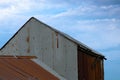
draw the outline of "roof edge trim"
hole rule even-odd
[[[21,59],[34,59],[38,57],[34,56],[20,56],[8,55],[0,55],[0,59],[3,58],[7,58],[14,59],[12,58]]]

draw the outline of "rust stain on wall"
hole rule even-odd
[[[14,47],[14,44],[12,44],[12,47]]]
[[[29,43],[30,39],[29,40],[29,35],[26,39],[27,43]]]
[[[28,35],[26,39],[26,40],[28,44],[27,54],[28,53],[30,53],[30,43],[29,45],[30,39],[30,29],[29,28],[27,29]]]
[[[59,48],[59,44],[58,33],[56,31],[56,42],[57,48]]]
[[[54,33],[52,33],[52,47],[54,50]]]

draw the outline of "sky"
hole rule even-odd
[[[0,47],[2,47],[14,34],[30,17],[34,17],[58,30],[59,30],[69,35],[99,52],[103,54],[108,59],[106,60],[105,61],[105,80],[120,80],[120,75],[119,77],[120,71],[120,22],[120,0],[0,0]]]

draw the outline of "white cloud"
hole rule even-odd
[[[119,27],[120,21],[119,19],[115,19],[120,17],[119,14],[120,11],[119,6],[113,5],[106,6],[88,5],[82,5],[74,7],[68,6],[69,5],[65,3],[67,2],[62,2],[65,4],[58,4],[57,2],[53,2],[45,0],[11,0],[0,0],[0,4],[3,6],[0,8],[0,13],[1,13],[0,17],[0,21],[4,23],[0,25],[1,31],[2,29],[1,33],[4,33],[4,30],[10,30],[6,32],[16,32],[12,30],[17,30],[30,16],[35,16],[41,20],[48,23],[54,27],[54,26],[58,29],[65,31],[70,34],[73,33],[73,35],[72,36],[86,43],[96,49],[98,49],[102,47],[105,48],[112,47],[113,45],[115,46],[120,43],[120,39],[118,33],[119,35],[120,29],[117,27]],[[55,13],[57,14],[49,14],[50,9],[51,10],[55,11],[54,10],[56,7],[58,11],[60,10],[58,9],[65,8],[65,10],[61,12]],[[44,10],[48,10],[48,12],[45,14],[41,14],[42,10],[44,13]],[[77,35],[74,35],[74,33],[77,33]],[[36,11],[37,11],[37,13],[33,12]],[[34,15],[31,14],[34,13]],[[2,27],[5,26],[7,27]],[[85,18],[87,19],[84,19]],[[18,25],[19,24],[21,25]]]
[[[59,17],[72,16],[84,15],[85,13],[93,11],[94,6],[89,7],[85,6],[80,6],[76,8],[71,8],[64,12],[58,14],[54,16],[55,18]]]
[[[45,11],[45,10],[49,10],[48,11],[46,14],[50,15],[49,14],[50,9],[51,10],[54,11],[54,9],[66,8],[64,7],[69,6],[65,3],[61,4],[59,3],[53,4],[55,3],[50,1],[44,0],[11,0],[13,1],[9,0],[0,0],[0,13],[1,13],[0,17],[0,21],[1,21],[5,20],[3,21],[10,19],[15,16],[19,16],[17,17],[21,16],[25,16],[24,15],[28,16],[41,15],[41,13]],[[44,16],[46,16],[45,14]]]
[[[94,18],[99,17],[103,18],[108,17],[114,17],[112,16],[117,17],[115,16],[120,17],[118,14],[119,14],[120,10],[120,6],[112,5],[107,6],[103,6],[89,5],[88,6],[84,5],[80,5],[79,7],[71,8],[69,8],[69,9],[65,11],[55,15],[54,17],[56,18],[63,17],[76,16],[83,17],[87,17],[91,18],[89,17]]]
[[[0,20],[4,20],[5,18],[5,21],[7,17],[8,18],[12,16],[14,16],[20,13],[22,13],[28,10],[29,10],[30,6],[31,8],[31,2],[30,4],[28,0],[11,0],[13,1],[9,0],[1,0],[0,3],[1,4],[6,5],[6,6],[1,8],[0,11],[1,15],[0,16]]]
[[[100,19],[84,20],[77,20],[73,21],[75,20],[73,19],[68,18],[66,21],[66,18],[62,18],[62,19],[55,20],[51,20],[49,23],[53,25],[54,27],[54,25],[57,26],[56,28],[70,35],[80,41],[93,48],[97,50],[105,49],[118,46],[120,43],[120,36],[119,38],[120,30],[120,19],[116,19],[114,18],[110,19],[108,18],[104,19]]]
[[[11,0],[13,1],[9,0],[0,0],[0,14],[1,12],[0,17],[0,22],[3,24],[0,24],[0,28],[1,28],[0,30],[2,33],[5,29],[6,30],[7,29],[12,31],[13,32],[12,30],[16,30],[16,28],[19,28],[16,26],[20,26],[16,24],[19,24],[24,21],[28,19],[28,17],[31,18],[29,17],[34,15],[29,15],[29,13],[33,13],[34,9],[36,10],[38,7],[41,11],[42,8],[45,8],[43,7],[47,5],[44,5],[46,1],[44,0],[37,0],[39,1],[35,0],[37,1],[33,0]],[[4,26],[6,27],[3,27]],[[14,26],[14,29],[13,28]],[[4,30],[2,31],[1,30]]]
[[[80,40],[81,40],[88,45],[94,48],[95,49],[106,49],[112,47],[118,46],[120,43],[120,39],[119,35],[120,31],[119,23],[120,25],[120,20],[112,19],[105,19],[101,20],[94,20],[84,21],[80,21],[74,26],[76,27],[73,27],[70,29],[76,32],[77,30],[78,35],[75,37]]]

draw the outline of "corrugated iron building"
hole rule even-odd
[[[1,49],[0,53],[1,55],[24,56],[35,56],[37,57],[37,61],[38,63],[41,62],[51,69],[50,71],[54,71],[57,75],[58,74],[60,80],[100,80],[104,80],[104,61],[105,57],[97,52],[88,47],[80,42],[65,34],[43,23],[36,19],[36,18],[33,17],[29,19],[16,33]],[[63,78],[60,78],[61,77]]]

